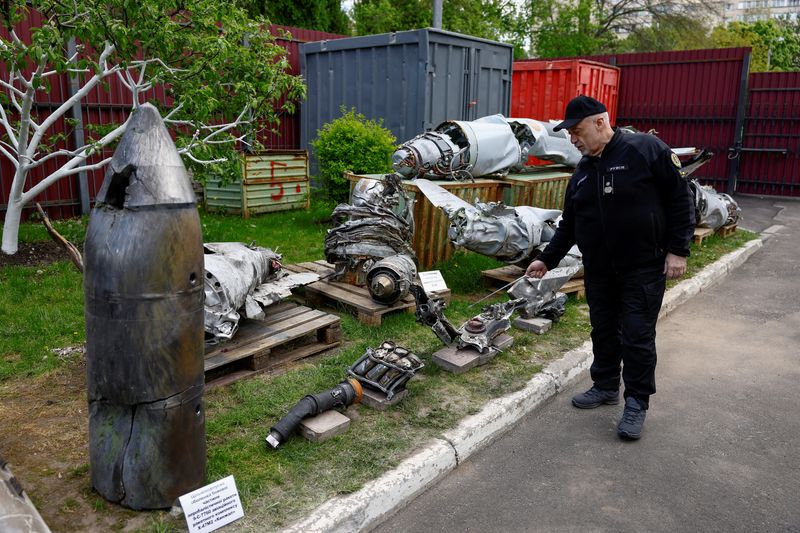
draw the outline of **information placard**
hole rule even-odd
[[[179,497],[180,504],[184,512],[188,528],[190,533],[205,533],[214,531],[244,516],[243,510],[233,475],[222,479]]]
[[[419,272],[419,278],[424,290],[428,294],[439,291],[447,290],[447,285],[439,270]]]

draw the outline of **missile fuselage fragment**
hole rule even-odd
[[[146,104],[136,109],[112,159],[89,222],[85,247],[85,300],[90,469],[92,485],[106,499],[136,510],[171,507],[175,499],[205,483],[205,456],[203,330],[203,249],[200,220],[188,174],[156,108]]]

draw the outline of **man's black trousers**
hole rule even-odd
[[[622,272],[585,272],[585,291],[590,310],[594,359],[590,371],[595,385],[602,389],[618,389],[620,384],[620,371],[625,386],[624,397],[631,396],[649,406],[649,396],[655,393],[656,346],[655,341],[657,319],[665,289],[664,263],[657,264]]]

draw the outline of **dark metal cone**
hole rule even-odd
[[[203,253],[200,221],[188,175],[156,109],[148,104],[137,108],[113,158],[89,223],[85,248],[85,310],[87,334],[87,384],[90,418],[89,444],[93,486],[107,499],[135,509],[169,507],[176,497],[201,485],[205,476],[205,442],[202,394],[204,382],[203,353]]]

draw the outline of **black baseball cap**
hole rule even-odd
[[[568,102],[565,114],[565,119],[553,128],[556,131],[572,128],[585,118],[591,116],[602,113],[607,111],[605,105],[597,100],[591,97],[583,95],[579,95]]]

